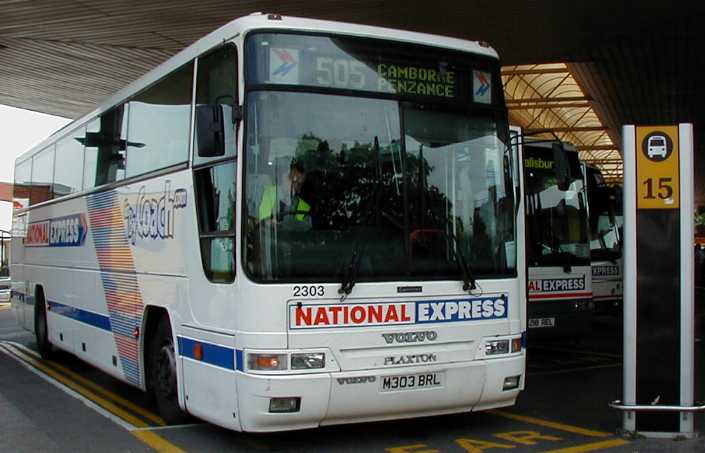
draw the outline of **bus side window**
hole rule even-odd
[[[237,98],[237,51],[234,45],[229,44],[199,58],[197,74],[194,146],[195,150],[193,160],[194,165],[202,164],[214,159],[220,159],[236,155],[236,110],[238,105]]]
[[[76,171],[77,163],[81,169],[84,160],[84,148],[82,142],[85,136],[85,127],[82,127],[69,134],[58,142],[56,146],[56,152],[54,178],[54,196],[59,197],[80,191],[82,187],[83,171]]]
[[[174,71],[154,85],[131,98],[128,103],[129,117],[126,146],[127,154],[125,169],[128,178],[182,163],[188,160],[189,129],[193,83],[193,61]]]
[[[53,178],[54,170],[55,148],[53,144],[33,156],[32,161],[32,184],[30,194],[30,205],[34,205],[52,199],[53,189]]]
[[[127,123],[127,110],[124,105],[120,105],[102,114],[87,125],[86,136],[81,140],[85,148],[84,173],[83,184],[84,189],[88,189],[124,179],[125,175],[125,155],[127,139],[126,135]]]
[[[230,160],[225,162],[195,170],[194,175],[194,186],[198,219],[202,263],[205,275],[212,281],[218,283],[228,283],[234,281],[235,271],[235,237],[236,169],[235,160]]]
[[[32,159],[30,158],[16,165],[14,175],[13,200],[13,204],[16,209],[28,208],[29,203],[31,184]]]

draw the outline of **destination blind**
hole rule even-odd
[[[384,43],[361,39],[285,34],[257,34],[248,38],[248,84],[263,84],[292,85],[393,94],[405,97],[432,99],[448,102],[457,102],[483,104],[500,104],[500,96],[495,94],[497,63],[488,58],[418,46]]]

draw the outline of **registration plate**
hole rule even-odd
[[[407,390],[422,389],[442,386],[444,379],[444,372],[434,372],[432,373],[425,373],[390,376],[385,376],[381,378],[381,392],[398,391]]]
[[[529,328],[550,328],[555,327],[555,317],[547,317],[545,318],[530,318],[528,324]]]

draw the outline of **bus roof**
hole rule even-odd
[[[497,59],[499,54],[491,47],[478,41],[471,41],[444,36],[379,27],[339,22],[262,13],[255,13],[233,20],[201,38],[100,103],[97,108],[63,127],[29,150],[19,156],[16,160],[16,165],[32,156],[64,135],[127,99],[158,81],[166,75],[205,52],[237,37],[258,29],[273,29],[318,32],[340,34],[351,36],[394,40],[395,41],[427,45],[466,52]]]

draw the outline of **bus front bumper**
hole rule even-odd
[[[433,366],[402,367],[357,371],[292,375],[259,375],[238,373],[237,384],[241,430],[255,432],[293,430],[328,425],[415,417],[481,410],[512,405],[524,384],[525,356],[523,352],[510,357],[445,364]],[[291,412],[272,412],[272,399],[298,399]],[[402,380],[405,387],[413,383],[411,388],[398,389]]]

